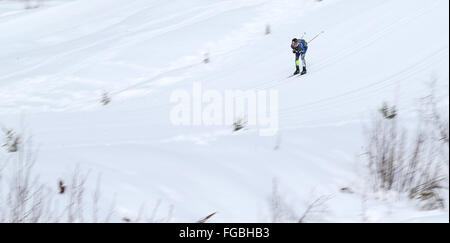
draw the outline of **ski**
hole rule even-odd
[[[301,74],[296,74],[294,75],[294,74],[289,76],[285,79],[293,78],[291,77],[299,76]]]
[[[298,77],[306,75],[308,73],[301,74],[300,72],[299,74],[295,74],[294,76],[294,74],[287,77],[286,79],[287,79],[298,76]]]

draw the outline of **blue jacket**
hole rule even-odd
[[[308,46],[305,40],[301,39],[299,41],[299,45],[296,47],[294,47],[292,43],[291,48],[296,52],[301,54],[305,54],[308,48]]]

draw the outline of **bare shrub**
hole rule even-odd
[[[446,114],[440,111],[439,107],[438,107],[441,99],[438,95],[436,80],[432,80],[429,84],[430,94],[420,99],[419,115],[420,114],[424,124],[428,125],[430,134],[432,139],[446,144],[448,146],[442,146],[443,150],[441,150],[443,157],[447,159],[447,163],[448,165],[449,149],[448,151],[449,139],[449,119],[448,108],[446,108]],[[444,97],[448,100],[448,96]]]
[[[354,192],[352,188],[348,187],[342,187],[340,190],[340,192],[350,194],[354,194]]]
[[[163,216],[159,216],[161,210],[162,200],[157,200],[154,207],[153,207],[151,215],[149,217],[146,213],[146,205],[142,204],[138,211],[136,215],[126,215],[121,218],[122,222],[129,223],[142,223],[140,222],[149,223],[167,223],[171,222],[174,210],[174,206],[173,205],[169,205],[167,212],[168,213],[163,214]]]
[[[233,124],[233,131],[236,131],[234,132],[241,130],[246,127],[247,123],[244,119],[240,118],[236,120]]]
[[[6,148],[7,151],[11,153],[17,152],[19,150],[19,146],[21,142],[21,137],[18,133],[17,135],[14,130],[5,128],[2,128],[5,137],[4,140],[4,145],[3,143],[2,147]]]
[[[174,206],[173,205],[169,205],[167,212],[162,217],[158,215],[161,209],[162,201],[163,200],[157,200],[157,201],[154,207],[150,216],[150,217],[145,219],[146,222],[155,223],[169,223],[172,219],[173,214],[174,210]]]
[[[86,182],[89,174],[81,174],[79,167],[76,167],[72,175],[71,182],[68,188],[67,199],[68,200],[66,208],[67,218],[67,222],[71,223],[76,222],[84,222],[84,216],[83,209],[85,196],[85,192]]]
[[[41,181],[38,174],[35,170],[38,151],[33,145],[31,137],[22,135],[23,139],[17,145],[17,151],[14,153],[3,153],[0,150],[0,223],[6,222],[11,223],[48,223],[57,222],[78,223],[91,222],[95,223],[100,222],[110,222],[115,213],[115,200],[112,200],[109,207],[105,207],[105,202],[101,202],[101,177],[99,174],[94,190],[88,190],[88,182],[90,171],[84,172],[78,166],[65,177],[61,177],[56,180],[56,186],[50,187]],[[142,205],[136,217],[132,217],[124,216],[115,220],[125,222],[141,222],[166,223],[171,222],[174,210],[174,206],[170,205],[166,214],[159,215],[161,200],[158,200],[154,208],[150,217],[145,217],[145,204]],[[205,221],[210,219],[214,214],[207,217]],[[16,134],[10,132],[7,134]]]
[[[123,217],[122,220],[123,222],[127,223],[131,223],[132,221],[133,220],[127,217]]]
[[[108,92],[104,92],[102,95],[101,100],[100,99],[101,104],[105,106],[106,105],[108,105],[111,101],[111,99]]]
[[[5,161],[0,161],[0,222],[20,223],[65,222],[97,222],[99,217],[98,214],[98,202],[100,198],[100,188],[98,184],[96,191],[93,195],[92,200],[87,200],[86,193],[86,182],[88,177],[88,173],[82,173],[78,167],[72,172],[67,186],[61,178],[58,182],[57,189],[46,186],[40,179],[34,168],[37,160],[37,150],[33,145],[31,137],[25,137],[24,141],[18,144],[17,152],[9,155],[5,157]],[[101,221],[108,222],[110,219],[114,209],[112,206]],[[90,219],[84,209],[89,207],[93,207],[93,213]]]
[[[303,212],[299,213],[295,210],[293,206],[288,204],[285,199],[281,194],[278,187],[278,183],[276,179],[274,179],[272,185],[272,195],[269,201],[269,209],[271,214],[270,219],[272,223],[290,222],[301,223],[305,223],[314,218],[317,219],[321,217],[327,213],[327,202],[332,198],[326,195],[322,195],[318,197],[313,197],[313,200],[304,202],[303,208],[305,208]]]
[[[269,201],[269,208],[271,215],[270,221],[273,223],[278,223],[286,221],[292,221],[290,222],[296,221],[297,217],[295,212],[290,205],[287,204],[284,198],[281,194],[279,190],[278,180],[274,179],[273,178],[272,185],[272,193],[271,197]]]
[[[4,173],[6,171],[9,175],[7,183],[6,191],[1,190],[0,201],[0,209],[2,217],[0,221],[4,222],[19,223],[30,222],[34,223],[51,218],[48,214],[51,200],[50,190],[39,182],[39,177],[32,172],[36,161],[36,151],[32,148],[31,138],[19,144],[15,153],[9,157],[5,163],[5,168],[0,172]],[[0,186],[3,188],[3,182]]]
[[[270,35],[271,33],[271,26],[268,24],[267,23],[265,30],[265,35]]]
[[[158,212],[160,209],[160,208],[162,201],[160,200],[158,200],[152,212],[152,213],[151,217],[146,219],[146,222],[157,223],[167,223],[171,222],[174,210],[174,206],[173,205],[169,205],[167,212],[163,217],[158,217]]]
[[[66,189],[66,186],[62,180],[59,180],[58,183],[59,192],[60,194],[64,194]]]
[[[384,103],[380,109],[380,111],[383,117],[386,119],[390,120],[396,118],[397,114],[397,110],[395,106],[389,107],[390,106],[386,103]]]
[[[205,53],[204,56],[203,63],[207,64],[210,63],[210,58],[209,53]]]
[[[373,184],[374,190],[395,191],[399,193],[405,193],[412,199],[417,199],[423,202],[422,209],[431,209],[442,208],[444,204],[442,199],[439,194],[448,176],[443,173],[443,166],[445,162],[445,156],[440,156],[441,152],[446,146],[448,151],[448,122],[447,123],[447,135],[444,127],[445,123],[441,117],[437,115],[437,109],[429,109],[436,106],[434,95],[430,95],[424,105],[425,109],[422,108],[417,122],[417,129],[413,132],[404,128],[399,125],[400,120],[398,112],[395,106],[390,107],[385,103],[380,110],[380,114],[375,117],[370,129],[367,131],[368,137],[366,151],[368,161],[368,165]],[[448,165],[448,152],[447,153],[446,159]]]
[[[315,215],[319,215],[323,214],[327,212],[327,208],[326,203],[332,198],[329,196],[319,196],[318,198],[314,199],[306,204],[307,206],[304,212],[298,221],[298,223],[306,223],[309,218]]]

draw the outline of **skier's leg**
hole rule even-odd
[[[301,55],[302,64],[303,68],[301,74],[304,75],[302,74],[306,74],[307,71],[306,68],[305,53],[304,53],[302,54]]]
[[[295,75],[299,73],[300,73],[299,65],[300,63],[300,59],[299,61],[300,57],[300,54],[297,53],[296,56],[296,70],[294,74]]]
[[[305,54],[301,54],[302,65],[305,69],[306,67]]]
[[[302,63],[303,69],[301,75],[306,74],[306,64],[305,57],[305,53],[302,53]]]

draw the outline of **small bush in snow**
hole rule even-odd
[[[345,193],[352,194],[355,192],[351,189],[353,188],[348,187],[344,187],[340,189],[340,192]]]
[[[2,147],[5,147],[8,152],[13,153],[18,151],[21,140],[21,139],[20,135],[17,135],[13,130],[4,128],[3,130],[5,137],[5,141]]]
[[[265,30],[265,34],[267,35],[271,34],[271,26],[268,24],[267,23]]]
[[[205,53],[204,56],[203,63],[207,64],[211,62],[210,61],[209,53]]]
[[[66,190],[66,186],[62,180],[59,180],[58,182],[59,194],[64,194],[65,190]]]
[[[233,123],[233,131],[238,131],[243,129],[244,127],[245,129],[246,124],[247,124],[245,120],[241,118],[237,120]]]
[[[106,92],[105,91],[102,95],[101,102],[102,105],[108,105],[111,101],[111,99],[108,93]]]
[[[380,109],[380,111],[383,117],[388,120],[393,119],[397,116],[397,111],[395,106],[389,107],[387,103],[384,103]]]

